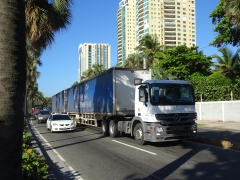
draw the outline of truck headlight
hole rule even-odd
[[[154,130],[156,132],[163,132],[163,128],[161,127],[155,127]]]
[[[197,131],[197,125],[195,124],[193,125],[192,125],[191,129],[193,133],[196,133]]]

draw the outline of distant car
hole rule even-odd
[[[50,113],[50,112],[46,110],[42,110],[38,112],[37,116],[36,120],[37,118],[37,123],[47,122],[48,117],[49,119]]]
[[[46,126],[47,126],[47,130],[50,130],[52,133],[58,131],[72,131],[72,133],[75,129],[74,123],[72,119],[66,114],[51,114],[47,121]]]

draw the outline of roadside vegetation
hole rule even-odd
[[[27,180],[31,179],[38,180],[47,179],[49,170],[49,166],[45,160],[44,159],[42,155],[39,155],[39,154],[33,146],[32,141],[32,134],[28,131],[27,126],[27,118],[26,116],[24,123],[23,141],[22,148],[22,178],[23,180]]]

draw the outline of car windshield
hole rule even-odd
[[[162,84],[154,83],[156,84],[151,84],[150,88],[150,92],[151,102],[153,105],[193,105],[195,102],[194,96],[194,92],[192,86],[189,84],[171,84],[165,83],[167,84],[161,83]]]
[[[50,114],[49,111],[40,111],[39,114],[42,115],[49,115]]]
[[[71,118],[67,115],[54,115],[52,118],[53,122],[55,120],[71,120]]]

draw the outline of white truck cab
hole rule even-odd
[[[132,134],[135,138],[139,144],[143,145],[147,141],[153,142],[170,141],[177,141],[196,137],[197,131],[197,125],[195,122],[197,115],[195,110],[195,106],[194,91],[192,85],[188,81],[176,80],[149,80],[143,81],[143,83],[141,79],[135,79],[134,84],[136,85],[135,94],[135,115],[132,120]]]

